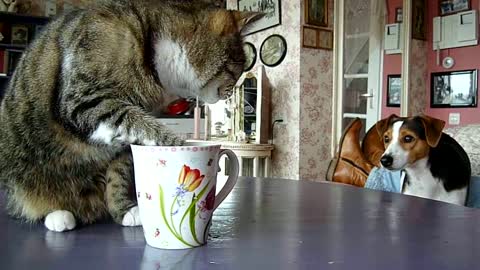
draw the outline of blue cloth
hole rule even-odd
[[[365,184],[365,188],[396,193],[400,193],[402,185],[404,178],[404,173],[401,171],[390,171],[383,168],[373,168],[369,175]],[[470,184],[469,195],[467,205],[469,207],[480,208],[480,176],[472,176]]]
[[[404,174],[400,171],[390,171],[382,167],[378,168],[376,167],[371,170],[369,175],[365,184],[365,188],[391,192],[397,193],[401,193],[402,174]]]

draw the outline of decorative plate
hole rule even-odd
[[[266,38],[263,42],[260,49],[260,58],[263,64],[267,66],[272,67],[279,65],[283,60],[285,58],[287,50],[287,44],[285,39],[279,35],[275,34]]]
[[[245,72],[251,70],[255,64],[257,57],[257,53],[255,47],[252,43],[248,42],[245,42],[243,46],[243,48],[245,52],[246,60],[245,64],[244,69]]]

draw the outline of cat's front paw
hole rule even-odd
[[[72,213],[68,211],[62,210],[57,210],[47,215],[44,223],[47,228],[52,231],[58,232],[62,232],[74,229],[76,226],[76,221]]]
[[[183,146],[185,143],[185,139],[181,137],[174,135],[173,135],[169,137],[165,137],[162,141],[159,141],[157,145],[164,146]]]
[[[140,217],[139,210],[138,206],[133,206],[135,207],[130,208],[124,216],[122,220],[122,225],[125,226],[138,226],[142,225]]]

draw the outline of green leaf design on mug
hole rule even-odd
[[[203,189],[199,192],[198,196],[193,196],[196,198],[194,198],[184,214],[181,220],[180,225],[180,233],[181,235],[181,231],[182,225],[188,213],[194,209],[193,211],[197,208],[195,207],[197,203],[200,199],[205,193],[208,187],[208,183],[207,185],[205,185]]]
[[[174,236],[178,240],[184,244],[190,247],[194,247],[194,245],[192,245],[186,242],[181,236],[176,234],[170,225],[168,221],[165,213],[164,200],[164,194],[161,185],[159,185],[160,202],[161,214],[164,221],[168,229]]]
[[[194,206],[193,208],[191,208],[189,212],[190,212],[190,230],[195,241],[199,244],[201,244],[197,238],[195,224],[196,213],[195,208]]]

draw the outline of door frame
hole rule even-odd
[[[343,98],[344,78],[343,74],[344,64],[344,59],[343,54],[345,30],[344,31],[345,5],[345,0],[334,1],[334,38],[333,73],[333,90],[332,97],[333,101],[332,116],[332,130],[331,153],[332,157],[335,155],[338,143],[342,135],[343,103]],[[383,37],[382,33],[379,33],[380,47],[378,59],[380,68],[379,68],[376,85],[377,85],[377,90],[372,101],[366,103],[374,102],[377,103],[377,109],[376,116],[377,120],[381,118],[381,113],[383,81],[383,60],[384,56],[383,49]],[[368,89],[369,93],[372,87],[371,80],[371,73],[369,68]],[[369,59],[372,55],[372,46],[369,44]],[[371,42],[371,37],[368,42]]]

